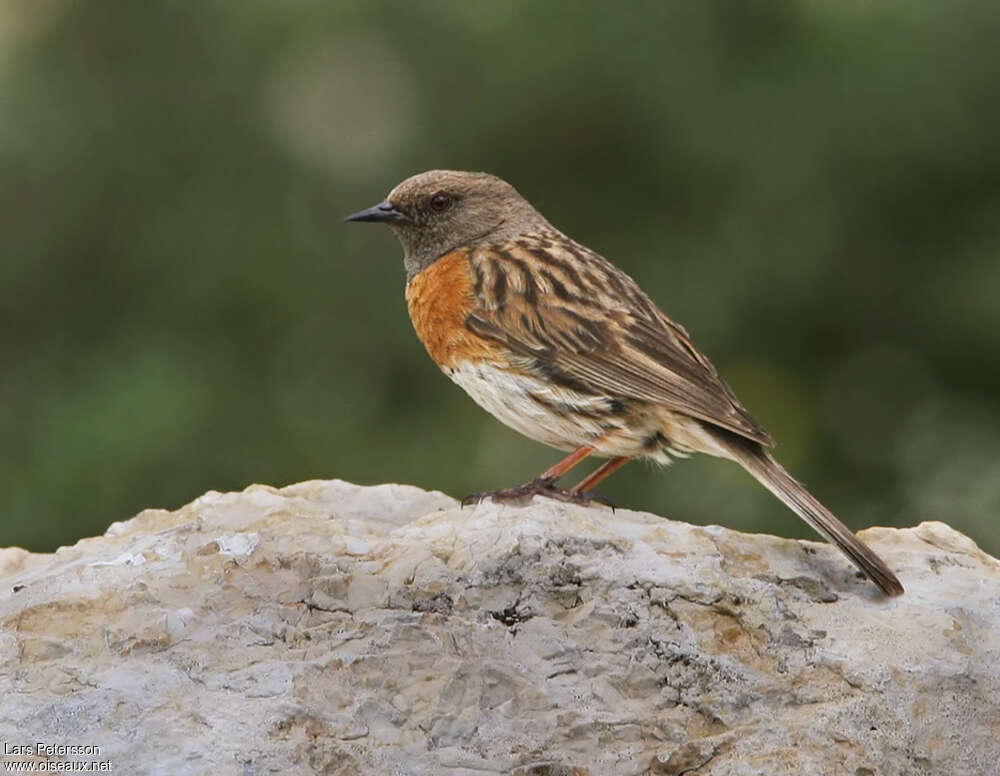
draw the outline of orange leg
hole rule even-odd
[[[531,481],[522,485],[489,492],[474,493],[467,496],[462,500],[463,506],[488,498],[498,501],[523,501],[535,495],[542,495],[573,503],[589,503],[589,498],[580,496],[576,492],[559,489],[552,484],[595,450],[594,445],[584,445],[571,453],[563,459],[549,468],[538,477]]]
[[[571,469],[594,451],[593,445],[584,445],[571,453],[563,459],[552,466],[540,475],[538,479],[544,481],[553,482],[563,476]]]
[[[570,489],[570,493],[582,493],[590,490],[596,485],[629,461],[631,457],[625,456],[621,456],[610,459],[576,485]]]

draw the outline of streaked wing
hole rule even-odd
[[[686,332],[657,309],[631,278],[595,253],[555,232],[542,237],[521,239],[472,251],[469,258],[475,273],[476,306],[465,322],[473,332],[505,346],[520,365],[572,388],[622,398],[661,404],[669,409],[712,423],[768,446],[774,442],[742,406],[708,360],[695,349]]]

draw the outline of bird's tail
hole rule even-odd
[[[850,530],[816,499],[796,480],[759,444],[724,431],[724,440],[715,435],[737,462],[765,487],[815,530],[837,547],[873,582],[888,596],[897,596],[904,592],[903,586],[878,555],[856,537]]]

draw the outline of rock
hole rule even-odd
[[[8,746],[39,743],[96,747],[79,760],[110,760],[114,773],[189,774],[593,774],[846,774],[850,776],[995,773],[1000,752],[1000,563],[940,522],[905,530],[871,529],[862,534],[899,574],[908,593],[887,600],[830,546],[676,523],[649,514],[536,499],[524,507],[485,503],[463,509],[445,495],[392,484],[369,488],[316,480],[278,490],[256,485],[241,493],[209,493],[176,512],[150,510],[52,555],[0,550],[0,739]]]

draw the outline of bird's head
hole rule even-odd
[[[385,223],[393,230],[402,245],[407,273],[411,277],[443,255],[481,240],[501,239],[547,224],[537,211],[507,182],[488,173],[434,170],[411,176],[395,187],[384,202],[346,217],[348,221]]]

